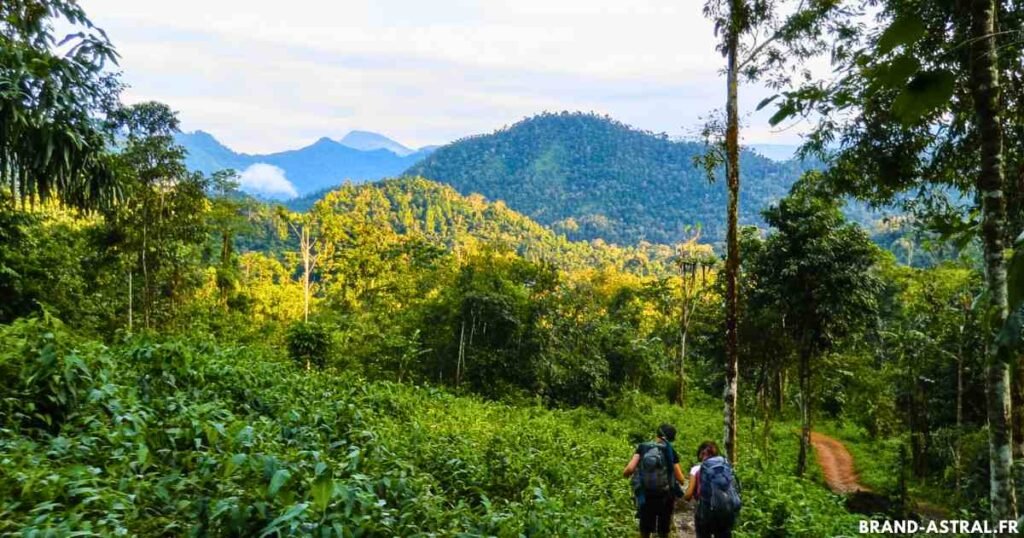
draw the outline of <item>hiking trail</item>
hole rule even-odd
[[[868,493],[869,489],[860,484],[858,476],[855,469],[853,457],[842,442],[832,437],[812,431],[811,436],[811,442],[827,486],[834,492],[838,494],[846,495],[862,492]],[[695,530],[693,526],[693,508],[691,504],[679,500],[674,515],[674,524],[675,536],[679,538],[695,538]]]
[[[827,485],[834,492],[840,494],[847,494],[868,490],[859,483],[859,479],[855,469],[853,457],[842,442],[829,436],[812,431],[811,436],[812,444]]]
[[[693,503],[684,501],[681,498],[677,503],[673,516],[674,520],[673,529],[677,538],[695,538],[696,536],[694,525]]]

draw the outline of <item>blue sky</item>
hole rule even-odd
[[[463,136],[488,132],[545,110],[582,110],[603,113],[636,127],[683,137],[696,131],[701,117],[722,106],[725,90],[711,25],[701,14],[703,0],[293,0],[175,0],[169,3],[146,0],[81,0],[94,22],[108,31],[120,54],[129,102],[153,99],[169,103],[180,115],[185,130],[206,129],[235,150],[265,153],[305,145],[323,136],[339,138],[352,129],[378,131],[412,147],[444,143]],[[767,126],[768,111],[746,117],[745,143],[793,143],[799,139],[796,130],[778,131]],[[749,111],[768,93],[761,88],[743,87],[740,106]]]

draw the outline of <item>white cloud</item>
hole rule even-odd
[[[296,188],[286,177],[284,172],[281,168],[265,163],[257,163],[248,167],[240,174],[239,179],[241,189],[250,193],[273,198],[295,198],[298,194]]]
[[[107,30],[121,55],[125,79],[131,86],[131,99],[159,99],[179,111],[185,130],[206,129],[235,150],[264,153],[299,147],[324,136],[338,139],[353,128],[381,132],[411,147],[442,143],[467,135],[483,133],[545,110],[597,110],[636,127],[677,136],[694,131],[701,116],[724,105],[723,57],[716,52],[712,24],[702,16],[702,0],[358,0],[292,0],[284,10],[278,0],[178,0],[174,2],[127,0],[83,0],[84,7],[97,25]],[[766,128],[771,109],[749,116],[750,136],[760,142],[793,141],[796,131],[774,132]],[[741,108],[749,112],[767,92],[760,87],[741,87]]]

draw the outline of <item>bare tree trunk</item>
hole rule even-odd
[[[300,233],[300,247],[302,251],[303,265],[303,292],[304,322],[308,322],[310,297],[311,275],[311,246],[308,228],[304,225]]]
[[[799,376],[801,408],[801,418],[802,426],[799,452],[796,472],[797,476],[802,477],[806,470],[808,457],[810,449],[810,436],[812,427],[811,410],[811,383],[810,360],[810,353],[806,351],[801,351],[799,361]]]
[[[679,365],[677,387],[677,396],[679,407],[685,407],[685,361],[687,349],[687,342],[688,330],[685,326],[681,331],[680,340],[680,348]]]
[[[785,367],[779,367],[776,373],[775,402],[775,412],[781,414],[784,407],[785,401],[785,387],[786,383],[785,372]]]
[[[971,4],[971,52],[970,87],[975,109],[981,152],[981,166],[976,181],[976,187],[982,204],[982,234],[990,308],[997,328],[1003,325],[1008,315],[1008,307],[1004,243],[1006,224],[1006,204],[1003,191],[1003,135],[999,112],[1000,90],[995,33],[995,6],[993,0],[974,0]],[[991,517],[994,521],[1016,519],[1016,504],[1012,472],[1012,443],[1010,429],[1010,378],[1008,353],[1003,345],[992,345],[988,354],[987,377],[988,381],[987,410],[989,429]]]
[[[461,380],[461,368],[463,360],[465,347],[465,320],[462,320],[460,333],[459,348],[457,358],[455,381],[456,386],[458,386]]]
[[[726,375],[724,393],[724,448],[729,461],[737,462],[737,445],[738,361],[738,292],[737,285],[739,266],[738,223],[739,171],[738,65],[738,53],[739,39],[736,19],[740,11],[740,0],[730,0],[731,27],[728,31],[727,42],[727,102],[726,107],[727,121],[725,138],[726,152],[726,174],[728,193],[727,257],[725,266],[726,286]]]
[[[128,328],[129,334],[133,329],[133,275],[132,271],[129,271],[128,276]]]

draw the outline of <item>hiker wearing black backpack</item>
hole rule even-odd
[[[741,502],[739,494],[740,486],[727,459],[719,454],[717,445],[711,441],[704,441],[697,450],[698,464],[691,468],[690,474],[691,478],[685,496],[686,500],[697,499],[695,515],[695,527],[697,538],[731,538],[731,533],[741,507]]]
[[[667,537],[670,531],[675,500],[683,494],[681,485],[684,480],[678,456],[671,444],[676,438],[676,430],[672,425],[662,424],[657,431],[656,437],[653,441],[640,444],[623,472],[624,477],[632,479],[634,494],[637,505],[640,533],[643,538],[649,538],[654,532],[661,538]]]

